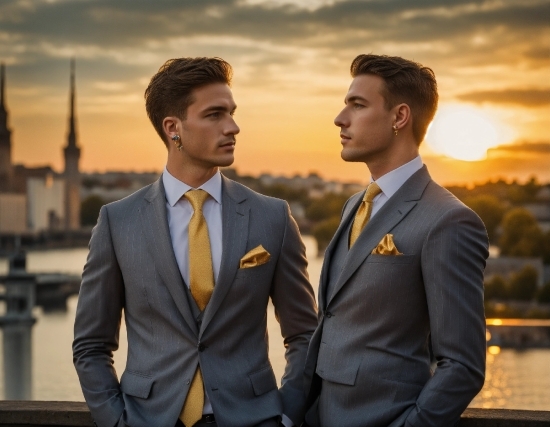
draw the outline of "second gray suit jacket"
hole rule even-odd
[[[307,278],[305,248],[286,202],[257,194],[249,189],[224,177],[222,190],[223,252],[219,276],[211,300],[202,315],[198,315],[178,268],[172,247],[167,219],[165,194],[161,180],[122,200],[103,207],[90,242],[90,251],[83,275],[75,323],[74,361],[84,395],[98,427],[114,427],[117,423],[134,427],[172,427],[178,418],[198,363],[219,427],[236,427],[253,426],[267,419],[285,414],[297,424],[301,423],[304,411],[303,371],[308,344],[316,323],[316,310],[313,292]],[[270,297],[273,302],[286,348],[286,370],[279,390],[268,356],[266,310]],[[118,348],[121,312],[124,312],[128,343],[127,365],[119,380],[111,354]],[[252,268],[238,269],[241,257],[260,244],[272,255],[268,263]]]
[[[305,420],[312,426],[335,427],[445,427],[454,425],[465,408],[482,387],[484,380],[486,343],[483,298],[483,273],[488,252],[488,242],[485,228],[479,217],[448,192],[432,181],[425,166],[412,176],[383,206],[367,225],[349,252],[347,246],[349,227],[364,193],[355,194],[345,205],[340,226],[326,251],[319,289],[319,325],[312,338],[306,366],[306,374],[310,408]],[[371,253],[387,233],[393,234],[395,245],[402,255],[380,255]],[[438,366],[432,371],[431,356]]]

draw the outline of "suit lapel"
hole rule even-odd
[[[355,212],[363,197],[364,192],[354,195],[344,207],[342,217],[339,225],[334,235],[326,249],[322,266],[319,284],[319,306],[321,309],[325,309],[325,303],[330,297],[326,295],[328,283],[328,275],[331,258],[336,245],[339,240],[342,233],[346,230],[349,223],[353,217],[353,213]]]
[[[223,226],[222,247],[222,259],[218,279],[211,298],[205,310],[199,334],[199,339],[202,334],[216,313],[229,290],[239,266],[240,257],[245,253],[248,239],[249,207],[246,201],[246,195],[238,185],[222,175],[222,222]]]
[[[162,179],[158,179],[151,187],[145,196],[145,202],[140,210],[142,229],[144,233],[148,249],[154,261],[157,270],[169,291],[178,309],[194,334],[198,336],[198,331],[196,323],[190,310],[189,303],[184,287],[185,285],[180,273],[173,250],[167,218],[165,194]]]
[[[370,254],[383,237],[393,229],[414,207],[420,199],[425,188],[431,179],[425,166],[407,180],[401,187],[383,206],[366,226],[349,252],[348,256],[336,285],[332,294],[328,299],[328,304],[355,272]]]

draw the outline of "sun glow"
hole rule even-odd
[[[499,137],[495,121],[482,111],[472,107],[453,105],[440,108],[428,130],[426,141],[431,148],[438,153],[443,154],[454,159],[470,161],[482,160],[486,158],[488,149],[499,144]]]

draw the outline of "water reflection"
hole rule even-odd
[[[487,350],[489,354],[489,355],[494,356],[492,355],[497,355],[501,352],[501,348],[498,346],[489,346]]]
[[[486,380],[483,389],[473,401],[469,407],[544,410],[550,410],[550,394],[549,390],[550,380],[550,349],[535,349],[525,350],[505,349],[489,347],[487,358]]]

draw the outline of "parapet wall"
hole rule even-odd
[[[0,401],[0,427],[39,427],[54,426],[77,427],[95,427],[86,403],[80,402],[21,401],[20,401]],[[535,427],[550,426],[550,411],[537,411],[490,409],[466,409],[457,427]]]

